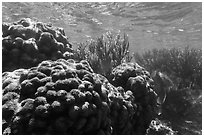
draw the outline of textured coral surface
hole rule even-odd
[[[3,23],[2,26],[2,55],[3,71],[12,71],[16,69],[23,68],[27,68],[35,66],[39,63],[44,60],[50,59],[55,60],[61,58],[69,58],[72,54],[71,44],[68,41],[63,29],[58,27],[55,27],[45,23],[39,22],[34,21],[29,18],[25,18],[13,23]]]
[[[127,80],[127,84],[135,85],[128,89],[118,86],[116,87],[110,83],[106,78],[99,74],[94,73],[87,61],[83,60],[78,63],[71,59],[68,60],[60,59],[56,61],[42,61],[37,67],[33,67],[29,69],[21,69],[10,72],[3,72],[3,105],[2,109],[3,115],[3,134],[144,134],[152,118],[153,110],[152,98],[155,94],[148,85],[145,74],[136,76],[132,82],[131,77]]]
[[[77,61],[73,59],[73,51],[64,33],[63,29],[54,27],[44,23],[32,21],[29,19],[23,19],[12,24],[5,23],[2,25],[3,31],[2,47],[3,55],[2,93],[2,128],[3,134],[20,135],[27,135],[38,134],[42,135],[47,134],[51,135],[55,134],[103,134],[108,135],[113,134],[117,135],[126,134],[146,134],[146,130],[156,114],[156,100],[157,96],[153,89],[152,85],[153,81],[147,71],[136,63],[123,63],[112,70],[109,80],[100,74],[95,73],[86,60]]]

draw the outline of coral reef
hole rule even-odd
[[[163,122],[158,119],[154,119],[156,120],[152,120],[148,129],[147,130],[147,135],[175,135],[178,133],[174,131],[167,125],[167,124]]]
[[[147,87],[149,79],[143,68],[140,75],[133,77],[133,81],[131,80],[130,74],[127,74],[130,78],[127,77],[127,85],[130,84],[131,88],[120,86],[114,86],[102,75],[94,73],[88,62],[84,60],[77,62],[72,59],[67,60],[63,59],[59,59],[56,61],[49,60],[41,62],[37,67],[33,67],[29,69],[21,69],[10,72],[3,72],[3,99],[2,116],[3,134],[55,134],[145,134],[154,113],[153,110],[153,103],[156,96],[148,85]],[[116,76],[116,72],[119,72],[121,66],[119,66],[113,71]],[[134,72],[140,71],[137,68],[133,68]],[[126,65],[122,64],[123,68]]]
[[[45,60],[50,60],[48,59],[55,60],[60,58],[64,58],[68,59],[71,56],[73,51],[72,46],[69,42],[67,38],[63,29],[58,27],[55,27],[51,25],[45,23],[34,21],[29,18],[24,18],[19,21],[12,23],[3,23],[2,26],[2,56],[3,72],[6,71],[12,71],[16,69],[23,68],[28,68],[33,67],[37,65],[42,61]]]
[[[55,27],[51,25],[40,22],[33,21],[29,18],[25,18],[13,23],[3,23],[2,28],[3,33],[2,45],[3,63],[2,86],[2,130],[3,134],[16,135],[54,135],[89,134],[120,135],[145,134],[156,114],[157,106],[156,101],[157,95],[153,89],[153,81],[148,71],[136,63],[130,63],[131,58],[128,50],[129,46],[128,39],[126,35],[121,39],[119,34],[114,38],[108,33],[89,45],[89,52],[82,49],[73,50],[62,28]],[[99,59],[98,66],[101,69],[97,69],[97,64],[94,59],[90,58],[93,55]],[[108,67],[111,63],[113,66]]]

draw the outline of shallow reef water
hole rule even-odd
[[[139,3],[135,2],[80,2],[42,2],[44,3],[30,2],[16,3],[2,2],[2,18],[3,22],[13,22],[25,17],[38,20],[44,22],[48,22],[56,26],[63,27],[67,36],[69,37],[71,42],[75,43],[84,42],[90,38],[94,38],[108,31],[120,32],[128,34],[130,43],[130,50],[134,52],[142,52],[154,48],[161,48],[182,47],[189,46],[202,49],[202,3],[172,2],[165,3],[157,2],[150,3],[150,2]]]
[[[178,117],[174,113],[167,117],[167,113],[174,111],[180,105],[171,100],[167,104],[176,104],[176,107],[170,107],[163,113],[162,118],[153,120],[155,116],[155,105],[156,95],[152,87],[150,73],[136,65],[131,64],[122,64],[112,70],[109,77],[105,78],[100,75],[101,73],[95,74],[93,70],[86,61],[79,62],[72,60],[78,43],[83,43],[90,39],[94,39],[110,31],[114,33],[125,33],[129,36],[130,52],[135,52],[142,53],[148,50],[167,48],[183,48],[187,46],[197,49],[202,49],[202,3],[174,2],[163,3],[158,2],[95,2],[13,2],[2,2],[2,51],[3,62],[2,66],[3,88],[3,117],[2,126],[5,134],[91,134],[146,134],[183,134],[202,134],[202,125],[201,121],[202,117],[202,94],[193,98],[187,98],[192,105],[182,118]],[[31,128],[21,128],[18,124],[22,125],[19,117],[24,118],[24,110],[27,114],[27,107],[37,101],[33,99],[45,96],[48,103],[37,108],[39,104],[33,107],[32,111],[37,110],[36,114],[29,114],[26,124],[30,124]],[[86,109],[88,103],[92,104],[93,110],[97,107],[101,111],[94,111],[94,118],[87,116],[92,116],[92,112],[78,120],[73,118],[75,110],[82,110],[83,103]],[[69,109],[69,116],[74,122],[70,125],[69,129],[57,128],[62,126],[65,117],[60,118],[55,114],[60,113],[63,117],[65,113],[56,111],[60,103],[63,104],[63,111]],[[68,103],[70,105],[65,105],[60,100],[65,97],[72,97],[70,93],[76,94],[76,104],[80,106],[74,107]],[[48,121],[43,123],[41,120],[29,117],[39,115],[38,111],[47,110],[42,107],[48,107],[46,114]],[[86,98],[83,87],[86,87],[88,92],[87,97],[89,97],[89,89],[95,100],[84,100],[79,103],[78,94],[82,98]],[[63,89],[63,84],[75,83],[77,86],[70,89]],[[88,127],[86,123],[98,123],[96,127],[90,124],[90,129],[80,130],[84,127]],[[14,106],[19,104],[26,109],[17,110]],[[46,89],[46,96],[44,93],[44,87],[51,88],[52,93]],[[53,116],[56,116],[53,122],[48,120]],[[26,93],[27,89],[31,89],[31,94]],[[184,96],[181,94],[182,99],[174,98],[181,102]],[[47,128],[47,124],[50,125],[49,130],[41,130]],[[87,83],[92,84],[89,88],[85,86]],[[188,92],[184,90],[187,97],[192,97],[187,94]],[[38,132],[39,125],[43,126]],[[172,99],[176,94],[172,92]],[[70,129],[77,129],[72,133]],[[102,89],[106,98],[103,98]],[[69,80],[65,79],[69,74]],[[120,109],[122,113],[118,116]],[[189,94],[194,91],[189,90]],[[49,98],[57,97],[53,100]],[[27,100],[26,97],[33,98]],[[108,98],[111,102],[106,102]],[[7,107],[5,102],[9,102]],[[10,115],[5,115],[8,111]],[[60,59],[54,62],[50,61]],[[12,72],[3,72],[5,71],[14,71]],[[14,119],[13,114],[17,117]],[[30,18],[32,20],[29,25]],[[172,122],[165,121],[167,119]],[[77,88],[77,90],[70,91]],[[202,89],[198,91],[201,93]]]

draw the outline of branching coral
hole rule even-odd
[[[129,44],[128,37],[125,33],[123,37],[119,34],[114,35],[113,33],[109,32],[107,32],[100,37],[95,40],[91,40],[88,42],[84,44],[80,44],[77,49],[74,57],[79,60],[84,59],[86,59],[90,64],[94,71],[95,72],[103,75],[107,77],[109,77],[110,74],[112,69],[117,66],[123,62],[130,62],[130,61],[132,58],[129,53]]]

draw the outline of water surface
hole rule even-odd
[[[11,22],[16,21],[23,17],[29,17],[43,22],[47,22],[65,29],[66,34],[72,43],[84,42],[90,38],[95,38],[108,31],[119,32],[128,34],[129,38],[131,51],[137,51],[142,52],[154,48],[160,48],[183,47],[188,46],[202,49],[202,3],[183,3],[185,2],[177,3],[161,3],[157,2],[151,3],[147,2],[143,3],[130,2],[118,3],[115,2],[109,3],[100,2],[96,3],[91,2],[89,3],[68,3],[62,2],[58,3],[54,2],[42,3],[33,2],[25,3],[14,3],[2,2],[2,18],[3,22]]]

